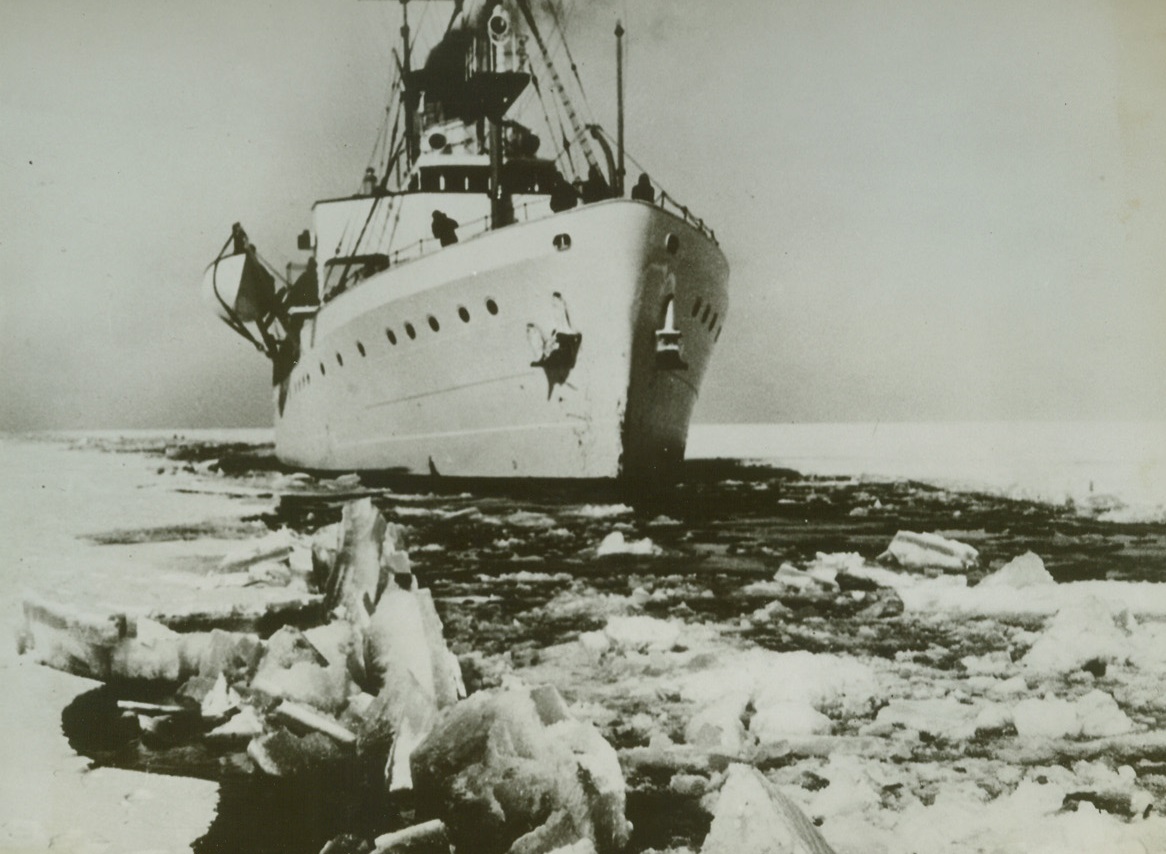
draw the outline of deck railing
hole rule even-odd
[[[651,204],[677,216],[717,243],[714,230],[682,204],[653,182],[656,193]],[[427,237],[388,253],[389,268],[425,257],[442,248],[439,238]],[[549,217],[553,214],[546,201],[527,202],[514,208],[514,222],[527,222]],[[491,230],[492,215],[487,215],[465,223],[459,224],[457,228],[459,242],[476,237]],[[323,296],[325,303],[357,283],[346,281],[343,287],[336,287]]]
[[[688,207],[682,204],[667,194],[661,187],[655,203],[664,210],[670,209],[687,223],[695,227],[715,243],[717,243],[715,232],[711,227],[707,226],[703,220],[690,211]]]

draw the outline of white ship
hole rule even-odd
[[[364,470],[477,478],[669,478],[683,459],[690,417],[726,315],[728,266],[711,229],[644,176],[625,194],[621,62],[617,140],[580,121],[554,64],[547,29],[526,0],[468,0],[455,6],[448,27],[421,67],[412,67],[408,5],[403,2],[403,42],[383,161],[369,168],[359,194],[315,203],[312,230],[301,235],[300,248],[312,252],[306,271],[292,284],[264,263],[239,225],[205,276],[204,290],[223,319],[273,361],[276,455],[286,464],[321,471]],[[531,124],[521,124],[523,106],[541,116],[560,144],[545,152]],[[617,63],[623,32],[617,24]]]

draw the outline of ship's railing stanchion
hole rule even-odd
[[[658,205],[662,210],[671,210],[678,214],[686,223],[693,225],[716,242],[715,233],[702,219],[698,217],[687,207],[671,196],[662,188],[662,187],[659,188]]]

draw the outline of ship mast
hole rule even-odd
[[[487,116],[489,136],[488,141],[488,150],[490,166],[490,177],[491,229],[498,229],[510,224],[512,220],[512,206],[508,203],[502,181],[503,151],[502,116],[491,114]],[[483,53],[487,60],[487,72],[497,71],[496,65],[497,57],[489,45],[490,39],[489,35],[476,34],[474,38],[486,40],[486,44]]]
[[[411,168],[419,149],[419,141],[416,129],[416,98],[410,91],[410,87],[408,82],[411,69],[411,56],[410,33],[408,18],[408,0],[400,0],[402,9],[402,25],[400,31],[403,43],[402,52],[402,74],[404,106],[406,169],[406,175]]]
[[[625,184],[625,144],[624,103],[623,60],[623,36],[625,32],[621,22],[617,20],[615,31],[616,41],[617,93],[617,148],[618,156],[614,190],[619,196],[623,197]]]

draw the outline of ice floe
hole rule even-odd
[[[595,505],[589,504],[583,505],[570,512],[574,515],[591,519],[606,519],[633,514],[633,509],[625,504],[618,504],[609,504]]]
[[[654,544],[650,538],[645,538],[638,540],[627,540],[623,532],[617,530],[610,533],[604,538],[597,548],[597,556],[604,556],[625,554],[634,555],[659,555],[663,550]]]
[[[937,568],[947,570],[965,570],[974,566],[978,559],[978,551],[969,545],[931,533],[919,533],[908,531],[899,531],[879,559],[888,561],[907,569]]]

